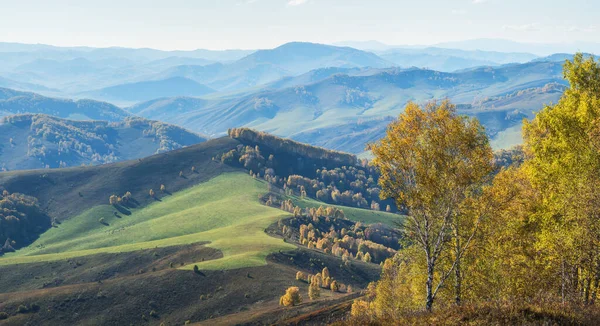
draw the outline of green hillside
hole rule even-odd
[[[268,235],[264,231],[269,225],[289,214],[279,210],[261,205],[257,198],[268,191],[266,184],[241,173],[229,173],[214,178],[209,181],[171,195],[161,196],[161,200],[140,209],[131,209],[131,215],[114,216],[115,208],[109,205],[96,206],[76,216],[49,230],[30,246],[0,259],[0,265],[58,260],[101,253],[114,253],[208,241],[212,242],[208,246],[221,250],[225,258],[198,263],[200,269],[224,269],[264,265],[267,254],[280,250],[290,249],[294,247]],[[104,224],[98,222],[102,217]],[[183,268],[192,268],[193,264]]]
[[[291,196],[292,200],[294,204],[303,208],[309,207],[330,206],[343,210],[346,218],[356,222],[362,222],[368,224],[381,223],[389,226],[396,227],[396,223],[403,221],[403,216],[401,215],[379,211],[343,206],[327,204],[310,198],[302,198],[295,196]]]

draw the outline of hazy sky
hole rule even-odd
[[[359,0],[93,0],[0,0],[0,42],[42,43],[65,46],[69,45],[147,47],[163,49],[180,49],[269,48],[291,41],[305,41],[328,43],[350,40],[376,40],[395,45],[414,44],[428,44],[477,38],[502,38],[528,42],[545,42],[549,43],[574,41],[600,42],[600,0]]]

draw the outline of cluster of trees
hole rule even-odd
[[[117,205],[123,205],[127,206],[131,201],[132,200],[132,196],[131,192],[127,191],[122,197],[115,195],[114,194],[109,197],[109,204],[114,206]]]
[[[389,212],[396,210],[393,200],[381,200],[379,196],[380,190],[377,184],[378,176],[376,168],[368,166],[367,160],[357,160],[354,166],[343,166],[331,169],[324,168],[316,170],[314,178],[293,174],[286,177],[276,174],[276,168],[279,164],[273,154],[263,155],[258,145],[252,146],[241,146],[223,154],[220,158],[221,162],[227,164],[238,164],[244,167],[253,177],[265,179],[270,184],[283,189],[287,195],[298,195],[302,197],[311,197],[327,203],[378,210],[384,209]]]
[[[352,260],[361,260],[366,262],[381,263],[386,259],[395,255],[399,245],[398,235],[391,229],[380,224],[376,224],[367,226],[361,223],[355,223],[345,218],[342,211],[332,207],[307,208],[303,210],[292,204],[291,200],[284,200],[282,204],[282,209],[295,212],[294,218],[278,223],[284,236],[295,240],[300,244],[312,249],[322,250],[324,253],[340,257],[345,262]],[[273,201],[272,197],[266,202]]]
[[[26,245],[32,241],[41,233],[51,227],[51,220],[40,208],[36,198],[19,193],[10,193],[4,189],[0,194],[0,245],[5,244],[0,251],[0,255],[4,252]]]
[[[321,289],[328,289],[334,292],[338,292],[351,293],[353,290],[351,285],[347,286],[337,281],[331,276],[327,267],[324,267],[322,271],[314,275],[303,273],[305,272],[298,271],[296,275],[296,280],[308,283],[309,284],[308,295],[311,300],[319,299],[321,294]],[[289,287],[284,295],[280,299],[280,305],[287,306],[294,306],[300,304],[302,301],[302,297],[300,293],[299,287]]]
[[[597,191],[600,181],[600,63],[579,54],[572,61],[565,64],[564,74],[570,85],[559,102],[540,111],[533,120],[524,124],[524,156],[521,164],[505,168],[495,175],[490,145],[484,131],[477,120],[457,115],[453,106],[447,102],[431,103],[424,108],[410,103],[397,122],[390,124],[385,138],[371,147],[375,156],[374,164],[380,168],[381,174],[379,181],[384,197],[392,198],[407,210],[407,219],[403,229],[403,249],[385,263],[381,280],[371,287],[368,298],[355,303],[353,314],[372,321],[397,322],[410,312],[424,308],[429,311],[438,306],[490,303],[584,306],[596,306],[600,281],[600,197]]]
[[[381,191],[377,184],[379,176],[375,167],[369,167],[366,161],[361,161],[361,165],[353,166],[344,166],[328,170],[325,168],[316,170],[316,178],[309,178],[298,175],[289,175],[283,188],[292,190],[296,193],[303,194],[327,203],[377,210],[384,208],[389,212],[396,209],[393,200],[381,200],[379,195]]]
[[[329,150],[322,148],[301,143],[288,139],[284,139],[267,133],[261,132],[247,128],[233,128],[228,130],[228,134],[231,138],[255,144],[263,145],[270,148],[274,151],[285,151],[291,153],[298,154],[313,159],[319,160],[334,161],[344,165],[354,165],[358,162],[356,156],[346,153]]]

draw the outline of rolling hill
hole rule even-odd
[[[3,201],[12,196],[31,196],[31,201],[42,209],[52,227],[41,225],[31,243],[8,242],[0,259],[0,291],[0,311],[6,312],[4,323],[11,325],[27,323],[63,324],[150,323],[218,322],[219,318],[251,320],[259,324],[283,323],[313,310],[328,310],[357,296],[358,292],[323,290],[322,298],[291,309],[279,308],[279,294],[291,285],[299,286],[305,297],[308,289],[305,282],[296,280],[296,271],[314,274],[326,267],[337,282],[360,289],[379,276],[379,264],[354,260],[350,262],[321,249],[308,248],[298,240],[298,227],[308,216],[295,217],[263,197],[268,196],[284,199],[280,181],[275,182],[263,167],[265,178],[249,175],[247,168],[237,162],[227,163],[218,157],[245,148],[255,149],[268,157],[278,176],[284,177],[296,173],[311,175],[321,166],[329,168],[359,162],[351,155],[325,150],[258,133],[244,132],[234,137],[225,137],[142,159],[90,167],[5,172],[0,174]],[[343,232],[342,227],[359,231],[363,235],[389,234],[386,227],[353,222],[379,222],[401,217],[395,214],[349,207],[347,217],[310,218],[317,230]],[[296,194],[290,197],[306,208],[325,204]],[[109,203],[110,195],[119,195],[121,200]],[[388,248],[386,254],[395,252]]]
[[[429,100],[447,98],[459,105],[459,112],[480,118],[492,138],[502,137],[494,144],[500,148],[509,147],[520,142],[518,138],[502,134],[518,129],[523,118],[530,117],[546,103],[555,102],[563,92],[565,82],[562,78],[562,64],[557,62],[534,62],[522,64],[514,64],[497,67],[483,67],[447,73],[423,69],[321,69],[305,75],[284,79],[268,88],[247,95],[198,99],[180,97],[176,98],[155,100],[135,105],[127,109],[131,113],[152,119],[158,119],[208,134],[218,135],[230,127],[247,126],[332,149],[361,153],[367,142],[381,137],[386,125],[385,121],[398,115],[408,101],[424,102]],[[343,130],[349,132],[338,138],[329,131]]]
[[[207,137],[196,134],[175,126],[160,122],[130,117],[121,122],[91,121],[79,121],[67,120],[40,114],[26,114],[5,117],[0,125],[0,168],[4,170],[52,168],[71,166],[105,164],[125,160],[145,157],[153,154],[172,150],[206,141]]]
[[[173,77],[164,80],[148,81],[117,85],[93,91],[83,93],[82,95],[88,97],[95,98],[118,103],[127,102],[134,102],[146,101],[158,98],[178,96],[182,96],[197,97],[206,95],[215,92],[215,90],[189,79],[182,77]]]

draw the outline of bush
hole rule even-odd
[[[163,184],[161,184],[160,189],[160,191],[164,193],[166,190],[166,186]]]
[[[300,294],[299,289],[298,287],[290,287],[286,290],[286,294],[281,297],[280,300],[280,305],[287,306],[294,306],[301,303],[302,302],[302,298]]]
[[[149,314],[150,316],[154,318],[158,318],[159,317],[158,313],[154,310],[152,310]]]
[[[30,310],[24,305],[20,305],[17,309],[17,313],[23,313],[23,314],[28,312]]]
[[[8,313],[4,312],[0,312],[0,320],[3,320],[8,319],[9,316]]]

